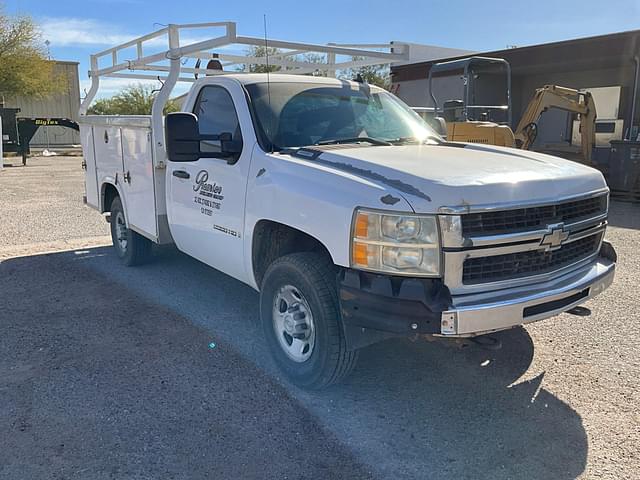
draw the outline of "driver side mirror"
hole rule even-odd
[[[208,135],[200,134],[197,116],[193,113],[183,112],[176,112],[167,114],[165,121],[165,132],[168,160],[176,162],[187,162],[196,161],[201,158],[224,158],[231,164],[236,162],[242,150],[242,141],[232,141],[232,133],[226,131],[216,135]],[[219,148],[202,151],[201,141],[220,142]]]

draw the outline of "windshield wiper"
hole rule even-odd
[[[370,137],[353,137],[351,138],[335,139],[327,140],[323,140],[316,143],[314,145],[346,144],[364,142],[379,146],[390,146],[393,144],[387,141]]]

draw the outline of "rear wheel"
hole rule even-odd
[[[347,351],[342,329],[334,269],[332,263],[322,256],[314,253],[296,253],[279,258],[268,268],[262,283],[260,304],[262,326],[270,350],[277,365],[293,383],[303,388],[321,389],[339,381],[351,372],[357,361],[357,351]]]
[[[151,255],[152,242],[148,239],[129,229],[126,224],[125,215],[120,197],[116,197],[111,204],[111,234],[113,245],[118,256],[126,266],[140,265],[148,261]]]

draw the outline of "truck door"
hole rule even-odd
[[[193,162],[168,162],[167,181],[167,209],[171,232],[176,244],[180,250],[223,272],[240,279],[245,277],[243,250],[245,195],[252,150],[254,142],[243,138],[243,131],[247,134],[252,132],[251,120],[242,88],[236,83],[219,79],[220,84],[204,85],[200,91],[192,111],[198,116],[200,133],[211,135],[231,132],[233,141],[243,141],[242,151],[235,162],[229,163],[227,159],[203,158]],[[220,142],[202,141],[200,150],[220,148]]]

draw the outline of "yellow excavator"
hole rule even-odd
[[[591,164],[591,154],[595,139],[595,129],[596,111],[594,102],[590,93],[553,85],[547,85],[537,90],[525,110],[514,133],[511,127],[511,71],[509,63],[504,59],[474,56],[462,59],[434,64],[429,73],[429,93],[433,103],[436,116],[442,116],[446,125],[448,140],[530,149],[538,135],[538,121],[543,113],[553,108],[579,114],[580,122],[582,158],[585,163]],[[441,108],[434,94],[433,79],[436,74],[449,74],[461,71],[463,84],[463,100],[446,100]],[[491,79],[490,86],[487,90],[495,96],[496,86],[506,89],[506,104],[475,104],[476,83],[485,75]]]
[[[552,108],[579,114],[580,118],[580,127],[582,157],[587,164],[592,164],[591,157],[593,147],[595,143],[595,135],[596,111],[594,99],[589,92],[582,92],[574,89],[553,85],[545,85],[543,88],[538,88],[523,114],[514,133],[516,147],[524,149],[529,149],[535,140],[538,132],[537,122],[542,114]]]

